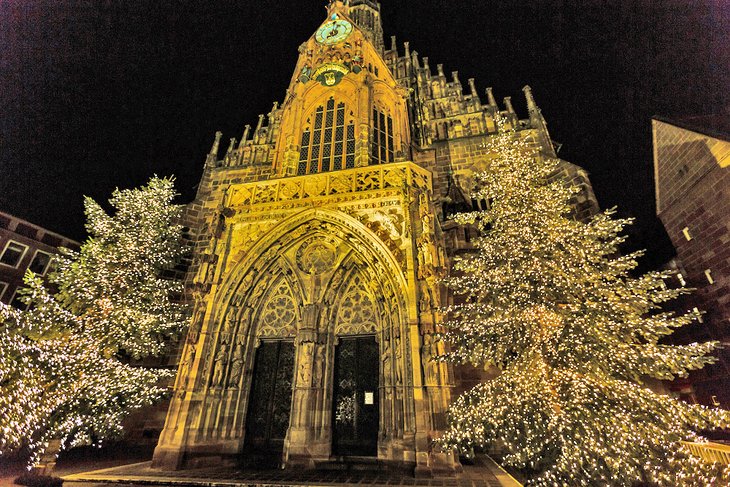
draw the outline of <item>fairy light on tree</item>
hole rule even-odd
[[[175,194],[172,180],[154,177],[143,188],[128,190],[116,190],[109,201],[114,210],[111,216],[89,197],[85,201],[89,238],[77,252],[66,249],[56,258],[54,271],[49,275],[48,284],[30,271],[25,276],[25,299],[32,306],[25,312],[0,303],[0,454],[26,447],[31,451],[30,466],[37,463],[51,440],[60,439],[63,449],[119,435],[122,430],[121,422],[131,411],[158,401],[166,393],[161,380],[172,375],[168,370],[129,366],[127,359],[161,355],[169,341],[184,325],[183,308],[171,300],[173,294],[181,291],[181,283],[162,276],[182,256],[181,227],[177,224],[182,206],[172,204]]]
[[[493,156],[486,171],[478,175],[474,199],[490,201],[489,209],[455,215],[457,223],[476,225],[482,236],[475,241],[476,252],[457,258],[452,275],[444,280],[458,303],[443,309],[447,317],[441,337],[450,347],[443,360],[483,367],[496,367],[501,373],[493,380],[478,385],[456,399],[449,410],[449,427],[439,441],[441,447],[467,451],[474,446],[498,446],[506,453],[502,462],[530,473],[530,485],[629,485],[640,480],[664,485],[723,485],[730,477],[729,467],[703,464],[680,441],[703,441],[696,431],[730,426],[730,412],[689,404],[652,392],[641,383],[647,378],[670,380],[714,361],[710,353],[719,346],[714,342],[675,346],[663,344],[659,340],[693,321],[693,314],[678,315],[661,311],[660,304],[678,297],[685,289],[668,289],[663,284],[670,272],[651,272],[637,278],[629,276],[640,253],[620,256],[621,231],[631,220],[613,218],[614,210],[603,212],[584,222],[571,217],[570,198],[580,190],[552,177],[558,161],[545,158],[502,120],[490,146]]]

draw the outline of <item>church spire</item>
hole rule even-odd
[[[383,29],[380,14],[381,9],[380,2],[373,0],[346,0],[344,5],[349,6],[349,16],[356,25],[363,31],[365,35],[381,54],[384,50]],[[337,0],[329,3],[330,5],[344,3],[341,1]]]

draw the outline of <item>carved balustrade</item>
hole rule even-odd
[[[411,162],[403,162],[369,166],[317,174],[283,178],[235,185],[228,200],[228,207],[250,207],[290,201],[329,198],[339,195],[376,192],[387,190],[400,191],[406,186],[427,190],[431,190],[431,176],[430,172]]]

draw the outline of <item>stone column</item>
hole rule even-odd
[[[315,417],[322,417],[316,413],[318,403],[322,404],[325,355],[324,343],[316,329],[321,307],[317,304],[304,305],[301,327],[300,325],[296,341],[297,346],[290,421],[290,425],[285,444],[284,458],[287,466],[295,465],[312,467],[315,459],[325,460],[329,457],[330,445],[318,440]]]

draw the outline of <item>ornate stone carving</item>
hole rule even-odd
[[[227,364],[228,354],[228,344],[222,341],[215,356],[213,372],[211,380],[211,386],[216,387],[221,385]]]
[[[282,202],[313,198],[331,197],[337,195],[378,191],[384,192],[398,191],[405,185],[421,189],[431,188],[431,174],[426,170],[408,162],[361,167],[316,175],[301,176],[276,180],[233,185],[230,193],[229,206],[236,208],[277,203],[276,208],[281,210]],[[373,197],[372,192],[368,197]]]
[[[425,371],[425,381],[427,385],[438,385],[439,381],[439,364],[436,359],[438,356],[437,342],[433,338],[432,334],[428,333],[423,336],[422,356],[423,364]]]
[[[377,330],[375,301],[370,291],[365,284],[364,279],[358,274],[354,275],[349,284],[347,290],[342,298],[336,315],[337,319],[335,330],[336,335],[352,335],[372,333]]]
[[[241,378],[242,373],[243,369],[243,344],[238,343],[236,347],[233,355],[228,382],[228,387],[237,387]]]
[[[302,243],[296,253],[296,262],[299,269],[303,272],[310,274],[319,274],[331,270],[335,263],[336,253],[334,248],[326,242],[323,242],[321,237],[313,237]]]
[[[310,386],[312,370],[312,361],[313,357],[314,343],[307,341],[300,344],[298,371],[297,387],[306,387]]]
[[[277,337],[282,338],[296,335],[296,306],[290,286],[285,279],[280,278],[274,287],[262,309],[259,320],[259,325],[257,336],[260,338],[264,337],[269,338]]]

